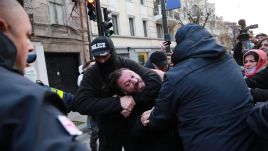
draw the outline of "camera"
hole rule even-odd
[[[171,43],[171,41],[165,41],[166,43],[166,45],[170,45]]]
[[[246,26],[246,21],[244,19],[240,19],[238,22],[238,24],[239,24],[241,28],[239,32],[238,39],[240,41],[248,41],[250,37],[249,33],[249,29],[253,29],[258,28],[258,24],[250,25],[251,26]]]

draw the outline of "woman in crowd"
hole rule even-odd
[[[261,50],[257,49],[253,49],[244,54],[243,60],[245,76],[247,78],[249,78],[253,76],[260,71],[266,67],[267,63],[267,56],[265,52]]]
[[[249,80],[256,78],[257,78],[262,81],[265,79],[262,77],[254,76],[258,73],[267,67],[267,62],[268,64],[266,53],[262,50],[257,49],[253,49],[245,53],[245,54],[243,58],[244,69],[246,82]],[[260,87],[259,86],[253,87],[250,85],[248,85],[250,89],[252,97],[255,103],[256,102],[263,102],[267,100],[268,100],[268,89]]]

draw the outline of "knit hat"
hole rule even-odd
[[[114,45],[110,38],[104,36],[100,36],[96,38],[91,42],[91,51],[93,56],[107,56],[110,52],[113,48],[114,50]]]
[[[162,67],[168,64],[168,62],[167,57],[165,53],[161,51],[156,51],[152,53],[150,57],[150,61],[154,64],[159,67]]]

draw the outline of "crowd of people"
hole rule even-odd
[[[93,151],[122,151],[123,147],[125,151],[208,151],[212,150],[223,151],[267,151],[268,125],[268,82],[267,78],[268,74],[267,60],[268,46],[268,36],[262,33],[250,38],[254,46],[251,50],[243,51],[243,44],[239,41],[235,47],[233,57],[229,55],[224,47],[218,44],[213,36],[204,28],[196,24],[187,24],[178,29],[175,36],[176,45],[170,54],[165,53],[164,49],[168,46],[169,42],[163,42],[160,50],[152,53],[144,67],[131,59],[124,58],[117,55],[113,42],[109,37],[101,36],[95,38],[91,43],[91,53],[94,59],[79,68],[80,74],[78,81],[79,88],[75,94],[70,94],[61,90],[44,85],[41,81],[36,82],[36,76],[31,64],[37,56],[27,54],[34,49],[30,41],[31,25],[26,13],[16,0],[1,0],[0,5],[0,78],[2,87],[0,89],[0,150],[51,150],[55,151],[60,150],[81,151],[86,150],[85,146],[78,143],[75,138],[82,133],[66,116],[68,112],[75,111],[88,116],[89,128],[92,129],[90,145]],[[242,71],[239,65],[243,66]]]

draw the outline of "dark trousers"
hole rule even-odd
[[[95,126],[91,127],[90,144],[91,150],[93,151],[97,151],[98,145],[97,146],[97,141],[99,137],[98,136],[98,131],[99,131],[97,126]]]
[[[97,125],[95,117],[93,116],[88,115],[87,120],[87,126],[90,130],[90,146],[92,151],[97,151],[98,146],[97,143],[98,137],[99,139],[98,134],[99,130]]]
[[[171,133],[148,132],[146,132],[144,133],[138,137],[136,136],[132,137],[132,141],[129,144],[131,148],[131,151],[183,151],[181,142],[180,141],[180,140]]]
[[[119,134],[119,133],[111,135],[103,134],[100,131],[99,134],[99,151],[122,151],[122,149],[123,147],[125,151],[130,151],[128,145],[128,141],[127,139],[128,135],[126,134]]]

